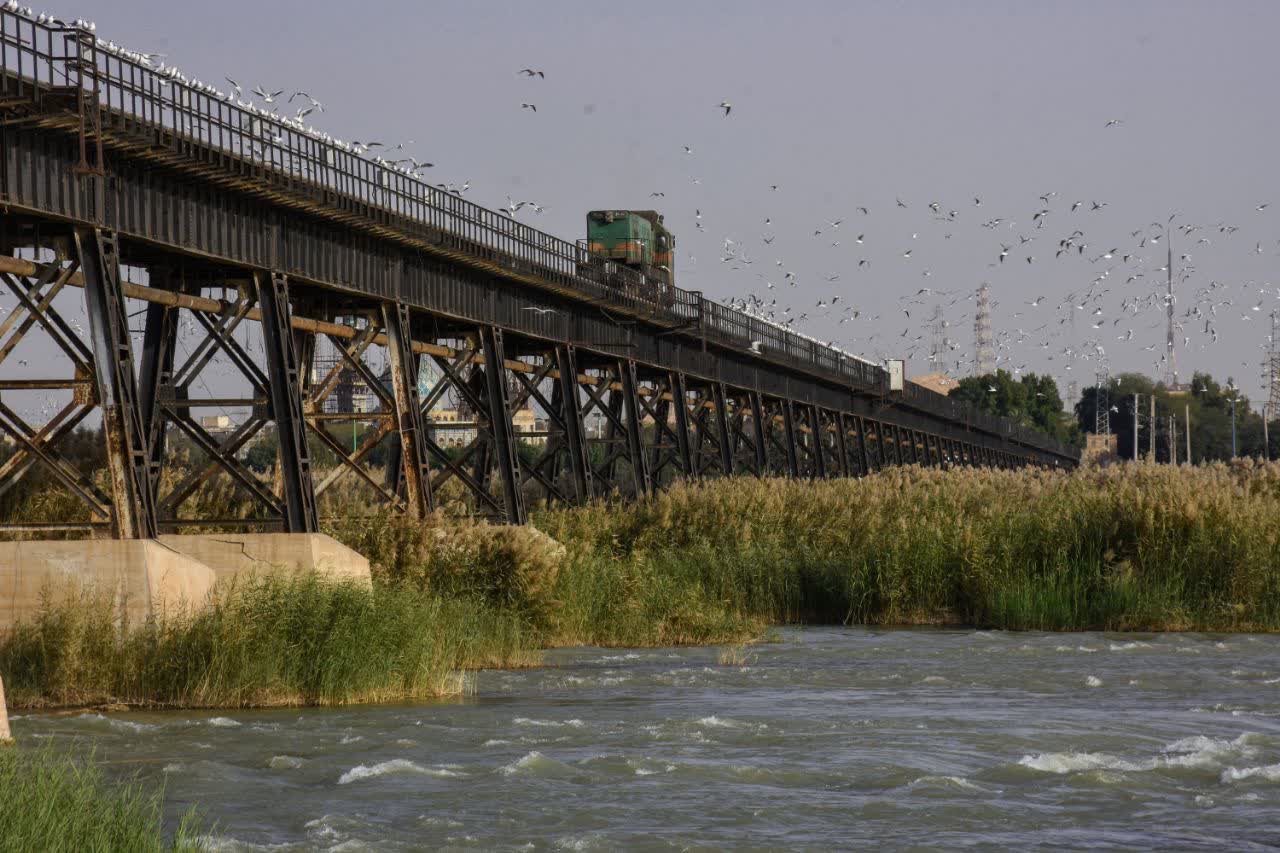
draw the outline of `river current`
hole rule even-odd
[[[13,726],[19,739],[73,738],[114,773],[137,771],[166,785],[166,814],[173,823],[194,803],[212,824],[211,847],[224,850],[499,849],[814,849],[916,846],[1243,849],[1280,845],[1280,636],[1040,634],[930,630],[785,629],[772,641],[747,648],[742,663],[721,664],[719,649],[557,650],[539,670],[479,672],[468,699],[435,704],[303,710],[17,717]]]

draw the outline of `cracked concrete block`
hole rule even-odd
[[[154,540],[0,541],[0,633],[35,617],[46,599],[52,601],[87,590],[112,595],[121,617],[136,625],[153,615],[171,615],[204,605],[217,578],[213,571],[198,560]]]
[[[371,583],[369,563],[366,558],[325,534],[251,533],[232,533],[228,534],[161,535],[160,542],[210,567],[221,581],[243,573],[265,574],[316,571],[336,580],[351,580],[367,585]]]

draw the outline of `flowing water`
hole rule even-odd
[[[1246,849],[1280,844],[1280,636],[1044,634],[921,630],[780,630],[777,642],[749,647],[742,665],[722,665],[718,649],[566,650],[552,652],[541,670],[479,673],[468,700],[428,705],[279,711],[18,718],[14,727],[19,739],[77,737],[113,770],[137,769],[167,784],[167,813],[173,821],[194,802],[217,824],[213,834],[217,849],[756,849],[831,849],[876,842],[880,846],[1070,847]]]

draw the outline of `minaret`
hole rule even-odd
[[[975,374],[979,376],[993,374],[995,370],[995,358],[991,322],[988,284],[984,283],[978,288],[974,323],[975,345]]]

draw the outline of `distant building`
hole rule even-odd
[[[443,447],[465,447],[475,440],[477,434],[476,423],[470,412],[452,408],[433,408],[427,416],[427,426],[437,444]],[[544,434],[548,427],[547,420],[537,417],[531,408],[525,407],[514,413],[512,417],[514,431],[518,440],[534,445],[543,445],[547,442]]]
[[[935,372],[921,375],[907,380],[914,384],[943,395],[947,395],[960,383],[956,379],[942,372]]]
[[[1089,465],[1103,465],[1112,463],[1119,460],[1117,434],[1109,434],[1087,433],[1086,438],[1086,446],[1082,458],[1082,463]]]
[[[205,416],[200,417],[200,425],[204,430],[212,435],[229,434],[236,428],[236,425],[230,416],[225,414]]]

